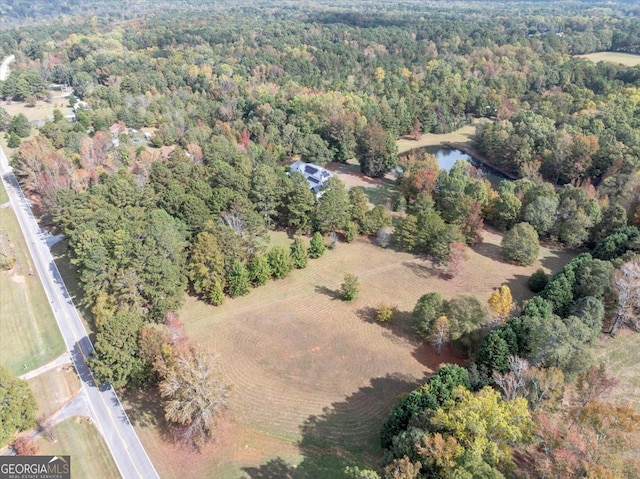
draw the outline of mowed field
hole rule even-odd
[[[640,65],[640,55],[631,54],[615,52],[598,52],[589,54],[581,55],[575,55],[580,58],[584,58],[592,61],[596,63],[601,61],[622,64],[628,66],[635,66]]]
[[[34,269],[25,241],[14,213],[7,203],[8,199],[4,187],[0,183],[0,253],[16,257],[16,263],[11,271],[0,271],[0,364],[8,368],[16,375],[20,375],[45,364],[64,352],[64,344],[40,281]]]
[[[35,106],[31,107],[27,106],[24,102],[11,102],[9,103],[5,101],[1,102],[1,106],[12,116],[22,113],[26,116],[29,121],[48,120],[53,120],[53,110],[58,109],[65,115],[73,113],[73,109],[69,105],[69,98],[54,98],[62,93],[59,91],[50,91],[52,98],[50,102],[40,100],[36,101]]]
[[[409,254],[380,248],[365,238],[350,244],[340,244],[304,269],[252,291],[248,296],[227,301],[220,307],[211,307],[190,297],[179,314],[192,341],[218,355],[221,378],[233,387],[229,410],[217,432],[217,441],[199,453],[170,444],[162,426],[148,417],[133,418],[144,444],[158,470],[167,478],[202,477],[230,478],[249,477],[253,478],[280,477],[339,478],[345,465],[358,462],[374,465],[380,452],[378,433],[395,399],[414,388],[443,363],[457,360],[444,350],[440,357],[429,347],[416,341],[409,324],[410,313],[419,297],[427,292],[440,291],[448,298],[461,294],[473,294],[485,303],[494,288],[504,283],[509,285],[518,301],[530,297],[526,284],[529,275],[539,267],[555,272],[573,256],[571,252],[543,249],[541,261],[530,267],[519,267],[504,263],[500,258],[500,234],[487,230],[484,243],[470,251],[464,274],[454,281],[441,280],[429,262]],[[361,282],[361,295],[351,303],[340,300],[337,294],[345,272],[356,274]],[[382,300],[398,306],[398,316],[387,326],[373,322],[372,311]],[[143,402],[154,404],[153,398],[129,400],[129,407],[136,411]]]
[[[620,330],[615,337],[602,335],[594,351],[594,363],[604,362],[609,374],[616,378],[619,382],[613,389],[611,398],[616,402],[631,403],[640,413],[640,336],[635,332],[628,330]]]
[[[96,428],[88,418],[81,416],[75,416],[64,421],[53,428],[54,443],[41,436],[36,443],[39,449],[39,455],[70,455],[71,465],[71,478],[76,479],[94,478],[99,479],[113,479],[121,477],[117,468],[111,457],[105,442]]]

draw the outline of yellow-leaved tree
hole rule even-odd
[[[443,437],[451,436],[455,438],[458,444],[474,456],[478,457],[491,466],[505,465],[511,462],[511,449],[526,440],[533,426],[526,399],[518,398],[511,401],[504,401],[499,392],[490,387],[486,387],[475,394],[462,387],[457,387],[453,392],[456,400],[448,401],[444,407],[437,410],[431,420],[432,425],[449,432]]]
[[[503,285],[493,291],[488,301],[489,306],[495,317],[501,322],[506,321],[509,317],[515,306],[513,302],[512,295],[510,289],[507,285]]]

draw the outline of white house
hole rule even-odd
[[[290,173],[295,171],[301,173],[306,179],[311,190],[318,196],[321,191],[323,186],[326,181],[334,175],[322,167],[309,163],[305,163],[301,161],[295,161],[290,167]]]

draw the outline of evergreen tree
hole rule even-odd
[[[310,258],[314,259],[318,258],[324,254],[326,248],[322,234],[320,232],[316,232],[312,237],[308,253]]]
[[[268,260],[263,254],[256,254],[249,260],[248,266],[249,280],[253,286],[260,286],[265,284],[272,275]]]
[[[293,266],[298,269],[302,269],[307,266],[308,258],[308,252],[306,246],[301,238],[295,238],[292,244],[290,253]]]
[[[235,297],[245,295],[249,293],[249,275],[245,266],[239,260],[234,260],[230,270],[227,275],[227,292],[231,297]]]
[[[271,272],[273,277],[277,279],[285,277],[289,274],[293,266],[289,252],[280,246],[275,246],[267,253],[267,258]]]

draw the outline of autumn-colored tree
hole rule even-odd
[[[610,393],[612,389],[618,382],[618,380],[608,375],[603,362],[598,366],[592,366],[586,371],[578,375],[575,384],[573,398],[573,402],[583,407],[594,399],[602,400]]]
[[[409,457],[405,456],[400,459],[394,459],[392,463],[386,466],[384,470],[384,479],[416,479],[420,476],[421,462],[412,462]]]
[[[450,326],[449,321],[445,315],[440,315],[435,321],[432,327],[431,331],[429,335],[429,341],[435,348],[437,353],[440,354],[443,346],[450,341]]]
[[[452,241],[449,245],[449,251],[447,260],[443,270],[443,276],[448,279],[453,279],[459,276],[462,272],[464,266],[464,262],[466,258],[466,246],[464,243],[457,241]]]
[[[479,201],[473,201],[470,210],[466,217],[462,226],[462,232],[468,245],[473,245],[482,243],[483,239],[482,233],[484,225],[484,221],[482,217],[482,203]]]
[[[507,320],[515,307],[510,289],[507,285],[503,285],[493,291],[488,301],[489,307],[493,315],[497,318],[499,322],[503,322]]]
[[[525,377],[526,381],[525,388],[525,396],[528,400],[529,406],[532,411],[542,410],[549,411],[553,411],[558,408],[564,396],[565,384],[565,380],[564,375],[561,369],[554,367],[545,368],[537,367],[530,367],[525,372]]]
[[[457,440],[462,447],[491,465],[506,464],[511,463],[511,447],[522,443],[527,437],[532,427],[532,423],[526,400],[522,398],[517,398],[512,401],[505,401],[500,397],[500,393],[487,386],[475,394],[460,386],[453,391],[457,400],[449,402],[435,412],[431,421],[433,425],[446,431]]]
[[[425,435],[422,441],[422,444],[418,444],[417,449],[419,454],[424,457],[426,462],[429,466],[437,468],[444,479],[452,479],[456,477],[455,471],[460,457],[464,453],[464,449],[455,437],[451,436],[444,437],[439,432],[432,435]]]
[[[583,406],[579,406],[558,414],[538,413],[535,419],[534,442],[528,449],[537,473],[543,477],[555,477],[570,478],[577,477],[600,478],[621,478],[640,477],[640,461],[636,454],[640,447],[640,415],[629,405],[610,404],[594,399]]]
[[[220,381],[214,372],[214,366],[213,357],[201,351],[192,348],[187,351],[179,353],[174,359],[164,379],[160,384],[160,392],[165,401],[164,407],[166,420],[181,427],[181,439],[195,448],[201,448],[212,436],[217,417],[226,409],[229,392],[229,388]]]
[[[13,441],[12,448],[18,456],[29,456],[36,455],[38,451],[37,446],[30,437],[22,436]]]

